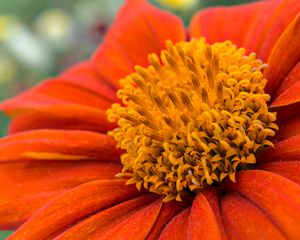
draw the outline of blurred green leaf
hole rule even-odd
[[[6,116],[1,112],[0,113],[0,137],[5,136],[7,133],[7,127],[9,122],[9,118]]]
[[[14,232],[12,231],[0,231],[0,240],[4,240],[5,239]]]

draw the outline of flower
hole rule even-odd
[[[199,13],[193,18],[187,32],[177,17],[155,8],[144,0],[128,0],[120,11],[105,40],[90,59],[67,70],[57,77],[47,80],[31,90],[4,102],[0,106],[12,119],[8,136],[0,140],[1,184],[0,225],[2,229],[17,229],[10,239],[200,239],[247,239],[297,239],[300,234],[300,192],[299,163],[300,151],[299,98],[300,20],[299,15],[300,3],[295,0],[258,2],[239,6],[210,8]],[[165,168],[171,181],[178,172],[174,171],[165,164],[155,169],[139,184],[140,171],[146,171],[151,161],[179,161],[175,150],[186,151],[182,142],[183,137],[192,144],[196,144],[197,136],[202,139],[215,139],[220,145],[220,149],[207,140],[208,147],[215,150],[213,154],[202,145],[201,154],[206,153],[206,165],[202,161],[202,171],[185,171],[184,184],[180,182],[177,186],[170,182],[170,189],[158,187],[162,184],[159,180]],[[204,107],[212,114],[215,107],[216,124],[212,130],[195,129],[195,124],[204,118],[191,118]],[[135,142],[131,135],[146,133],[140,130],[140,118],[132,118],[132,114],[149,115],[148,111],[155,109],[155,121],[145,117],[144,126],[163,127]],[[137,153],[146,153],[142,147],[156,146],[163,136],[168,142],[159,148],[161,155],[140,165]],[[254,111],[238,108],[237,115],[229,111],[228,124],[224,122],[224,103],[233,104],[226,96],[231,93],[240,102]],[[171,148],[169,144],[173,132],[165,131],[165,125],[155,125],[157,119],[177,130],[175,123],[181,121],[185,135]],[[241,138],[229,136],[227,127],[215,134],[218,125],[226,126],[231,124],[236,131],[240,131],[242,139],[253,139],[252,144],[235,142]],[[152,190],[159,189],[158,194],[149,193],[143,188],[139,192],[134,185],[124,186],[132,178],[137,187],[151,183]],[[212,176],[214,161],[218,163],[225,158],[231,159],[227,165],[217,166],[216,176]],[[145,88],[145,79],[150,76],[151,89],[146,97],[141,91]],[[162,55],[162,65],[156,55],[150,55],[150,68],[147,57],[150,53],[157,53],[167,48]],[[273,124],[276,111],[279,129],[274,138],[268,138],[278,128]],[[241,146],[233,152],[238,159],[226,155],[236,145]],[[169,196],[170,191],[178,201],[170,201],[159,195]],[[246,124],[253,126],[252,133],[244,134]],[[183,85],[189,75],[183,75],[188,69],[191,76],[189,85]],[[106,109],[110,120],[117,119],[119,126],[106,120]],[[183,187],[189,190],[187,195],[177,195]],[[275,146],[258,153],[262,146],[271,145]],[[185,164],[192,155],[184,155],[181,160]],[[197,95],[203,105],[195,107]],[[122,149],[116,147],[116,143],[107,133],[115,138]],[[185,114],[179,120],[181,106]],[[217,74],[224,70],[224,79]],[[136,149],[136,153],[130,150],[129,144]],[[178,108],[178,115],[174,114],[174,106]],[[124,121],[130,127],[125,132]],[[125,177],[118,178],[114,176],[119,173]],[[116,90],[124,105],[115,95]],[[247,76],[242,85],[241,76]],[[222,64],[228,64],[227,68],[222,69]],[[250,52],[255,52],[260,61]],[[264,90],[265,79],[269,80]],[[207,45],[201,37],[206,37]],[[161,95],[169,96],[169,101]],[[120,163],[120,155],[122,159],[123,169]],[[204,183],[200,188],[199,180]],[[212,85],[209,79],[215,79]],[[253,119],[260,120],[252,124]],[[168,151],[169,155],[161,156]]]

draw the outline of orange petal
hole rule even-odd
[[[5,187],[0,188],[0,194],[1,198],[0,205],[0,229],[13,229],[17,227],[31,216],[33,212],[34,212],[49,200],[59,194],[69,189],[86,182],[99,179],[115,179],[115,174],[121,171],[121,167],[112,163],[102,163],[94,161],[90,162],[81,162],[74,163],[68,162],[24,162],[2,163],[0,165],[0,185]]]
[[[127,239],[144,240],[149,233],[153,225],[156,220],[161,208],[163,200],[159,199],[145,207],[134,213],[129,215],[128,217],[119,219],[120,220],[116,222],[102,234],[96,239],[101,240],[124,239],[125,235]]]
[[[225,229],[223,223],[219,205],[220,205],[219,201],[220,197],[220,192],[217,191],[216,188],[209,188],[205,190],[204,189],[203,193],[211,206],[211,207],[214,212],[217,222],[218,222],[219,230],[220,231],[222,240],[226,240],[228,239],[226,235]]]
[[[300,169],[300,159],[297,161],[293,161],[279,162],[275,162],[263,164],[259,165],[258,168],[264,170],[274,172],[285,177],[298,183],[299,185],[300,183],[300,173],[299,175]]]
[[[244,239],[242,240],[265,239],[271,239],[282,240],[286,239],[280,232],[273,224],[272,222],[259,208],[243,197],[237,194],[230,193],[221,199],[221,205],[222,213],[224,224],[226,228],[229,239],[235,240]]]
[[[274,7],[274,2],[262,1],[248,4],[229,7],[215,7],[206,9],[200,12],[193,17],[190,26],[190,32],[192,37],[198,38],[203,36],[207,39],[209,43],[213,43],[221,41],[229,40],[236,44],[240,47],[245,47],[247,50],[252,51],[252,49],[249,49],[244,43],[244,38],[249,35],[251,36],[251,40],[253,43],[253,38],[255,38],[255,33],[257,33],[257,28],[259,28],[258,22],[261,24],[266,14],[270,13]],[[266,13],[266,9],[270,10]]]
[[[180,211],[184,208],[188,206],[190,202],[188,201],[179,202],[177,201],[170,201],[172,202],[165,203],[163,204],[160,212],[155,223],[154,224],[149,234],[146,239],[147,240],[157,240],[166,224]]]
[[[296,160],[300,159],[300,135],[296,135],[296,136],[291,137],[283,141],[276,143],[274,148],[270,148],[264,152],[263,153],[258,159],[257,162],[260,163],[268,162],[285,161]]]
[[[32,240],[51,239],[70,225],[75,223],[79,220],[97,211],[105,209],[123,201],[130,199],[139,195],[139,193],[134,186],[125,187],[125,180],[99,180],[84,184],[64,193],[53,199],[40,209],[8,239],[20,239],[24,240],[28,239]]]
[[[297,82],[300,81],[300,61],[299,61],[290,72],[285,79],[281,82],[279,87],[277,91],[276,92],[275,97],[277,97],[283,92]]]
[[[88,160],[88,159],[104,161],[119,161],[120,152],[116,149],[114,140],[110,137],[104,134],[86,131],[48,130],[34,130],[13,134],[0,139],[0,161],[36,160]]]
[[[219,7],[209,8],[202,11],[195,15],[191,22],[190,28],[191,36],[194,37],[199,37],[203,36],[207,38],[208,42],[212,43],[222,41],[229,40],[241,47],[246,48],[247,52],[256,52],[259,58],[265,61],[277,40],[285,29],[300,10],[300,4],[298,0],[276,0],[274,1],[259,1],[248,4],[229,7]]]
[[[279,126],[284,123],[299,115],[300,115],[300,102],[296,102],[296,103],[288,105],[282,106],[277,107],[269,106],[270,110],[277,113],[276,120],[277,124],[279,124]]]
[[[55,238],[55,240],[62,240],[91,239],[99,239],[103,233],[113,227],[114,225],[136,213],[142,208],[154,201],[155,199],[152,194],[146,194],[146,195],[126,201],[115,206],[107,209],[90,217],[64,232],[62,234]]]
[[[242,171],[236,175],[236,183],[230,182],[228,181],[225,187],[225,191],[232,191],[240,193],[254,203],[263,211],[288,239],[297,239],[300,235],[300,224],[299,226],[300,218],[300,186],[296,183],[286,178],[274,173],[260,170],[249,170],[247,171]]]
[[[206,239],[211,240],[222,240],[222,231],[220,227],[219,222],[211,205],[206,196],[202,193],[198,193],[193,202],[189,218],[188,229],[188,239],[190,240],[199,239],[199,235],[204,240]]]
[[[300,2],[297,0],[276,0],[274,1],[269,1],[271,5],[277,6],[275,7],[277,8],[265,9],[262,18],[266,20],[262,22],[257,22],[257,25],[260,31],[258,33],[257,37],[250,40],[254,44],[253,48],[260,58],[264,60],[267,59],[274,46],[276,46],[278,39],[292,21],[295,16],[299,13],[300,9]],[[268,17],[266,18],[264,17],[265,13]]]
[[[95,107],[101,109],[106,109],[112,105],[112,101],[99,95],[97,93],[69,83],[64,82],[61,78],[57,78],[55,79],[47,80],[32,89],[13,98],[5,101],[0,104],[0,109],[6,112],[10,116],[15,116],[25,111],[31,110],[38,107],[49,106],[60,104],[80,104]]]
[[[281,141],[296,135],[300,134],[300,116],[296,116],[298,117],[293,118],[286,122],[280,125],[279,132],[277,132],[275,136],[276,138],[276,139]]]
[[[298,81],[291,86],[282,93],[273,101],[271,106],[274,107],[280,107],[294,104],[300,102],[300,81]],[[299,26],[300,28],[300,25]]]
[[[187,238],[187,229],[190,211],[190,208],[188,208],[182,211],[174,217],[172,219],[166,226],[159,238],[159,240],[186,240]]]
[[[300,60],[300,43],[299,39],[300,33],[300,13],[294,19],[288,26],[277,41],[272,50],[267,60],[269,66],[264,73],[265,77],[269,80],[266,87],[266,91],[270,94],[273,95],[280,86],[281,83],[284,79],[294,67]],[[298,0],[297,3],[296,8],[299,8],[300,4]]]
[[[43,107],[39,107],[32,110],[24,113],[14,118],[10,125],[9,132],[13,133],[30,130],[47,128],[45,129],[72,129],[96,131],[105,133],[115,127],[115,124],[109,123],[107,120],[107,116],[105,111],[92,107],[85,106],[81,105],[62,105],[58,104],[56,105]]]
[[[165,41],[169,39],[175,42],[185,40],[185,31],[181,20],[177,17],[167,12],[160,10],[143,0],[127,0],[119,12],[114,23],[99,48],[94,55],[92,59],[101,76],[110,81],[117,87],[119,86],[118,81],[122,78],[134,71],[134,65],[148,66],[147,56],[151,53],[158,53],[165,48]]]
[[[117,101],[118,99],[115,95],[115,93],[116,89],[110,84],[103,79],[99,74],[97,70],[94,66],[92,62],[88,61],[86,61],[75,65],[62,72],[60,76],[66,82],[77,85],[89,90],[96,92],[96,93],[113,101]]]

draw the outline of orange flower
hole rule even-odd
[[[218,7],[205,10],[194,16],[187,32],[177,17],[155,8],[144,0],[127,0],[120,12],[104,41],[91,59],[72,67],[57,77],[47,80],[36,87],[1,104],[0,108],[12,118],[8,136],[0,140],[0,197],[0,225],[2,229],[17,229],[11,239],[218,239],[298,239],[300,235],[300,147],[300,64],[300,20],[299,15],[300,5],[298,0],[284,0],[264,1],[232,7]],[[204,124],[215,123],[213,130],[203,129],[202,125],[195,129],[195,124],[204,119],[197,110],[205,108],[216,117]],[[118,126],[107,121],[106,110],[120,101],[115,95],[120,79],[123,87],[117,94],[126,104],[113,106],[108,112],[110,117],[119,119]],[[257,150],[272,144],[268,135],[273,135],[275,115],[272,111],[276,111],[279,130],[273,140],[275,146],[258,155]],[[148,54],[158,53],[167,47],[168,51],[163,51],[162,64],[153,54],[149,58],[152,65],[148,68],[136,68],[137,73],[125,77],[133,72],[136,65],[148,67]],[[132,112],[147,116],[143,124],[150,129],[161,128],[146,134],[141,128],[140,120],[133,118]],[[144,186],[157,194],[149,193],[145,190],[138,191],[134,185],[125,186],[126,178],[114,176],[121,172],[139,187]],[[242,105],[238,110],[230,111],[233,97],[228,96],[232,94]],[[150,150],[145,162],[140,162],[138,153],[147,154],[142,147]],[[123,150],[117,149],[115,141],[105,133],[115,128],[114,132],[110,132]],[[147,96],[151,98],[154,105],[149,104],[139,107]],[[181,171],[178,166],[185,168],[187,162],[192,160],[198,163]],[[216,44],[228,40],[246,49],[245,53],[228,42]],[[136,133],[147,136],[142,140],[133,140]],[[174,132],[180,138],[169,147]],[[264,91],[271,96],[269,111],[265,106],[269,97]],[[256,58],[251,52],[255,52],[258,58],[267,63],[268,67]],[[132,132],[127,132],[124,123],[128,123]],[[191,155],[178,157],[178,151]],[[170,161],[157,167],[157,161]],[[170,100],[163,99],[160,94],[168,95]],[[269,81],[263,91],[265,77]],[[175,132],[165,130],[172,125]],[[204,36],[209,44],[198,38]],[[175,108],[183,110],[174,115]],[[193,145],[202,150],[194,152]],[[219,134],[215,134],[218,127],[222,126]],[[179,42],[193,39],[192,43]],[[234,135],[238,130],[242,138]],[[229,129],[235,130],[230,136]],[[152,156],[161,153],[156,159]],[[174,198],[181,201],[168,201]],[[133,147],[139,146],[134,153]],[[191,84],[182,84],[191,80]],[[120,155],[124,168],[120,163]]]

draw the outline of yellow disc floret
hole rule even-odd
[[[126,152],[120,157],[124,168],[118,176],[129,177],[127,184],[135,184],[138,189],[144,188],[148,190],[165,196],[164,201],[179,200],[188,192],[196,192],[210,185],[221,183],[224,179],[228,178],[235,182],[235,172],[247,168],[256,163],[256,154],[264,148],[273,145],[269,138],[274,135],[278,125],[274,123],[277,114],[268,111],[266,102],[270,100],[270,96],[263,91],[267,81],[261,73],[266,66],[252,53],[246,57],[244,48],[238,48],[229,41],[208,45],[204,39],[187,41],[174,44],[167,40],[167,50],[162,51],[160,59],[156,54],[149,55],[149,68],[136,67],[136,72],[119,81],[122,87],[117,93],[124,105],[115,104],[107,111],[109,121],[117,121],[119,127],[108,133],[117,141],[119,147]]]

